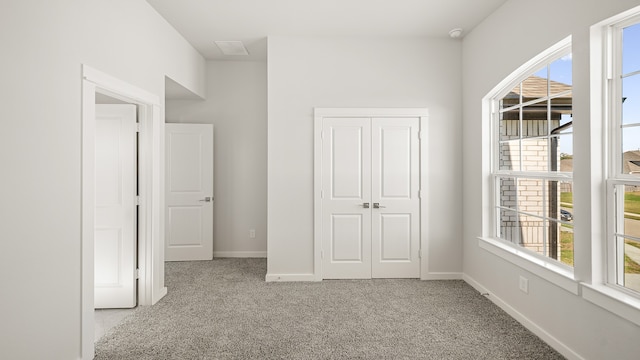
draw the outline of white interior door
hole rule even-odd
[[[419,118],[323,118],[322,170],[322,274],[324,279],[389,278],[418,278],[420,274],[420,252],[419,145]]]
[[[372,172],[371,176],[372,186],[372,278],[418,278],[420,274],[420,261],[419,256],[420,240],[419,157],[419,118],[373,118],[372,123]]]
[[[323,172],[323,210],[322,220],[323,242],[323,278],[328,279],[344,279],[371,278],[371,183],[370,179],[371,169],[370,146],[371,148],[370,118],[328,118],[323,121],[324,145],[322,150]]]
[[[96,193],[95,204],[95,293],[94,304],[95,308],[130,308],[136,306],[136,260],[137,234],[136,215],[137,176],[136,109],[136,105],[123,104],[119,105],[96,105],[95,178]]]
[[[166,124],[166,198],[165,227],[165,261],[211,260],[213,256],[213,124]]]

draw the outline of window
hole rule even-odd
[[[640,112],[640,18],[637,17],[611,26],[610,46],[611,52],[609,68],[610,76],[609,83],[610,87],[609,100],[610,115],[608,121],[608,157],[609,164],[607,182],[608,223],[607,250],[607,280],[609,284],[636,293],[640,292]]]
[[[492,167],[494,223],[494,237],[510,243],[546,260],[551,259],[567,267],[573,267],[573,203],[572,192],[573,182],[572,85],[572,67],[570,38],[538,57],[532,65],[512,75],[509,82],[490,99],[492,118]]]

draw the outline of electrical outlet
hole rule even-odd
[[[256,233],[255,229],[250,229],[249,232],[249,238],[256,238]]]
[[[523,292],[527,294],[528,294],[528,279],[522,276],[520,276],[519,281],[519,289]]]

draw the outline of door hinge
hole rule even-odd
[[[324,193],[322,189],[320,192],[320,196],[322,200],[324,197]]]
[[[423,139],[423,131],[419,131],[418,134],[419,139]]]
[[[418,255],[419,259],[422,259],[422,252],[421,248],[418,252]]]
[[[322,249],[320,252],[321,259],[324,259],[324,253]]]
[[[140,277],[140,271],[139,269],[135,269],[135,279],[139,279]]]
[[[320,135],[321,139],[324,139],[324,131],[321,131]]]
[[[141,204],[141,200],[140,196],[135,196],[135,204],[136,206],[140,206]]]
[[[135,128],[136,132],[140,132],[141,130],[141,123],[136,123],[136,124]]]
[[[418,193],[418,198],[421,199],[422,199],[422,193],[421,189]]]

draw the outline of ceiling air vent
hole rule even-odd
[[[250,55],[242,42],[243,41],[215,41],[216,44],[221,51],[224,55],[237,56],[245,56]]]

